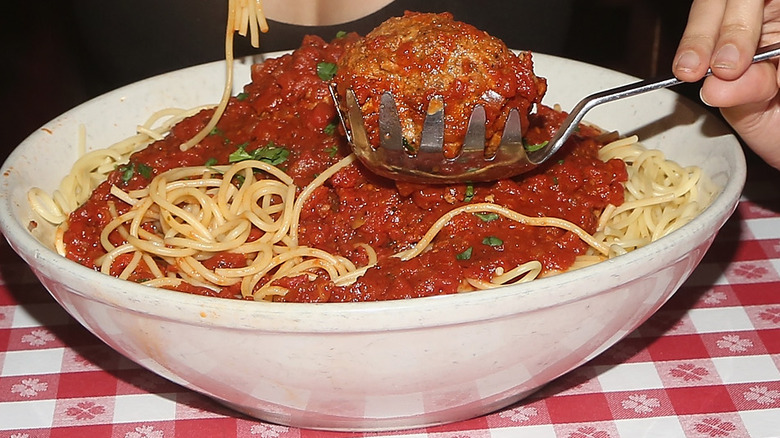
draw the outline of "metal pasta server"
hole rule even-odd
[[[487,181],[510,177],[529,171],[550,158],[560,149],[590,109],[601,104],[680,84],[680,80],[672,76],[659,79],[649,79],[591,94],[580,101],[571,111],[548,142],[538,149],[529,150],[524,146],[520,118],[517,110],[510,111],[499,146],[493,155],[485,155],[485,112],[481,105],[474,106],[461,150],[455,158],[448,158],[443,155],[444,115],[446,102],[436,96],[430,101],[423,126],[419,149],[411,155],[405,146],[394,97],[389,91],[381,95],[379,118],[380,147],[373,148],[368,139],[361,109],[353,90],[348,88],[344,97],[338,95],[335,84],[330,84],[330,91],[335,103],[347,139],[356,155],[364,165],[377,174],[395,180],[423,183],[449,183]],[[757,49],[752,63],[760,62],[780,55],[780,42]]]

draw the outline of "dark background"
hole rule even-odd
[[[0,105],[5,135],[0,136],[0,163],[29,134],[59,114],[91,98],[118,87],[157,74],[222,58],[227,0],[68,0],[33,2],[15,0],[5,4],[0,20],[0,45],[3,62],[0,79]],[[669,74],[673,55],[686,21],[690,0],[538,0],[535,8],[530,0],[494,1],[471,0],[435,1],[396,0],[391,6],[356,24],[321,28],[303,28],[271,22],[271,31],[261,37],[261,52],[296,48],[303,33],[318,33],[329,40],[337,30],[352,30],[365,33],[387,17],[400,14],[403,9],[430,10],[451,10],[457,19],[468,22],[506,41],[508,46],[572,58],[604,66],[641,77]],[[255,52],[244,39],[236,37],[236,53],[242,55]],[[696,98],[698,87],[685,85],[676,89],[680,92]]]

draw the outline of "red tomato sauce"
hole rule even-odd
[[[622,160],[600,161],[596,156],[600,143],[597,130],[582,126],[555,159],[525,176],[488,183],[433,186],[398,183],[376,176],[357,163],[338,172],[309,198],[300,217],[299,243],[343,255],[359,266],[367,264],[368,256],[359,243],[371,244],[380,262],[350,286],[335,286],[325,275],[314,278],[304,275],[276,280],[274,284],[290,289],[279,301],[322,302],[387,300],[456,293],[465,278],[490,280],[498,268],[507,271],[531,259],[542,262],[543,272],[566,270],[588,246],[572,233],[556,228],[525,226],[507,219],[490,215],[463,214],[453,219],[438,235],[429,250],[406,262],[389,256],[413,246],[440,216],[452,209],[475,202],[493,202],[529,216],[550,216],[564,218],[594,233],[599,212],[608,204],[622,204],[627,170]],[[211,112],[206,110],[177,124],[167,137],[132,155],[128,164],[117,169],[93,193],[88,201],[70,215],[64,241],[68,258],[96,269],[96,260],[105,253],[100,243],[100,231],[111,219],[111,204],[121,213],[130,207],[109,193],[112,184],[128,191],[146,186],[155,175],[175,167],[228,163],[228,156],[242,146],[248,152],[271,145],[289,150],[289,157],[277,166],[290,175],[300,189],[351,151],[336,126],[337,119],[326,81],[317,72],[320,63],[336,63],[348,42],[357,37],[353,34],[326,42],[318,37],[306,37],[296,52],[252,66],[252,80],[239,95],[233,97],[216,128],[204,141],[184,152],[178,146],[196,134],[208,122]],[[545,141],[564,115],[540,105],[529,120],[528,143],[533,144]],[[227,287],[218,292],[186,284],[176,288],[184,292],[230,298],[241,298],[238,286]],[[210,267],[236,267],[246,262],[237,254],[222,253],[203,263]],[[111,274],[118,275],[130,257],[119,257]],[[145,281],[152,273],[136,272],[129,280]],[[114,244],[122,243],[121,236],[111,235]]]

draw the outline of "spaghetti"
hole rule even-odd
[[[262,0],[229,0],[229,6],[225,40],[226,74],[226,78],[221,100],[217,105],[209,122],[199,133],[180,146],[181,150],[186,150],[202,141],[216,125],[226,108],[232,92],[233,76],[233,37],[236,32],[244,36],[250,33],[252,47],[259,48],[259,32],[268,32],[268,26],[262,10]]]
[[[109,148],[84,154],[51,197],[36,188],[29,192],[30,205],[45,219],[59,225],[54,243],[58,253],[110,275],[148,285],[213,296],[276,301],[350,301],[391,299],[459,292],[527,281],[606,260],[657,240],[683,225],[707,205],[714,192],[697,168],[683,168],[665,159],[660,152],[644,149],[633,136],[603,145],[599,130],[585,125],[570,141],[560,157],[527,177],[477,185],[413,186],[377,179],[346,154],[344,139],[333,130],[335,114],[320,67],[336,61],[349,37],[339,37],[331,43],[309,37],[298,51],[253,67],[253,81],[244,88],[243,97],[230,97],[230,81],[217,107],[160,111],[138,128],[136,135]],[[226,40],[235,32],[263,30],[259,2],[231,0]],[[530,144],[541,143],[564,114],[539,104],[527,134]],[[232,52],[226,46],[228,65],[232,64]]]

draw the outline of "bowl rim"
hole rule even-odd
[[[574,271],[536,280],[530,283],[460,294],[387,301],[338,303],[283,303],[259,302],[200,296],[144,286],[102,274],[63,257],[40,242],[12,214],[9,178],[13,177],[13,167],[24,155],[25,146],[44,134],[38,129],[15,148],[0,169],[0,230],[11,246],[31,267],[38,276],[62,275],[69,280],[101,285],[113,293],[112,298],[68,289],[87,298],[131,311],[191,324],[229,327],[237,329],[306,332],[374,331],[378,329],[406,329],[483,321],[559,305],[605,292],[604,281],[595,287],[591,278],[607,279],[607,283],[618,285],[624,278],[611,272],[616,266],[635,266],[640,276],[651,272],[650,264],[642,262],[674,249],[677,242],[699,238],[713,228],[719,229],[735,209],[746,178],[745,158],[738,140],[726,128],[723,133],[731,138],[735,172],[710,205],[690,222],[669,235],[625,255]],[[222,60],[170,72],[131,84],[92,99],[64,113],[57,118],[72,114],[113,93],[120,93],[161,76],[225,64]],[[602,67],[554,56],[534,53],[535,56],[547,57],[603,70],[611,74],[618,73]],[[658,90],[685,102],[700,112],[704,112],[700,106],[669,90]],[[446,309],[469,308],[478,310],[467,315],[447,315]],[[257,54],[236,62],[254,62],[259,59]],[[289,52],[273,52],[261,55],[268,58]],[[544,292],[563,289],[567,292],[551,295]],[[401,312],[411,314],[413,318],[396,318]],[[237,319],[229,320],[222,315],[240,315]]]

